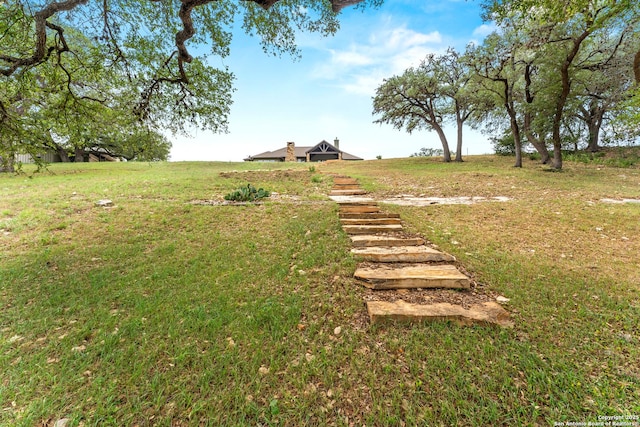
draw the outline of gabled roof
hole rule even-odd
[[[318,154],[323,153],[333,153],[342,152],[342,159],[345,160],[363,160],[363,159],[351,154],[345,152],[340,150],[332,144],[328,143],[327,141],[323,140],[315,146],[311,148],[304,153],[309,152]]]
[[[255,155],[249,157],[249,159],[285,159],[287,151],[287,146],[282,148],[274,151],[269,151]],[[295,156],[301,158],[306,158],[306,152],[313,147],[299,147],[295,146],[294,149]]]
[[[338,148],[324,140],[314,146],[295,146],[294,151],[295,157],[298,158],[306,159],[307,153],[317,154],[334,153],[341,152]],[[282,160],[286,159],[287,149],[286,145],[285,147],[272,151],[265,152],[248,157],[246,160],[277,159]],[[363,159],[348,153],[342,151],[342,160],[363,160]]]

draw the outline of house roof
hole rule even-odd
[[[327,145],[337,152],[337,151],[341,151],[343,160],[363,160],[363,159],[338,149],[333,145],[324,140],[314,146],[294,146],[294,153],[296,158],[301,158],[306,159],[307,152],[314,152],[320,145]],[[276,159],[284,160],[287,153],[287,146],[273,151],[269,151],[251,156],[244,160]]]
[[[285,159],[287,151],[287,146],[282,148],[274,151],[269,151],[255,155],[249,157],[255,159],[279,159],[277,158]],[[295,146],[294,149],[295,156],[298,157],[306,158],[306,154],[308,150],[314,147],[299,147]]]

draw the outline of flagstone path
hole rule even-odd
[[[349,177],[339,176],[334,178],[334,185],[329,197],[339,204],[339,217],[344,231],[350,236],[353,246],[351,253],[362,261],[353,275],[362,285],[374,291],[387,290],[397,290],[399,296],[392,301],[367,301],[367,311],[372,323],[388,321],[449,321],[462,325],[497,325],[505,327],[513,326],[509,314],[501,305],[493,301],[483,301],[465,305],[446,302],[419,304],[406,302],[402,298],[409,288],[425,293],[439,291],[470,293],[471,279],[456,267],[454,257],[428,246],[422,237],[404,233],[400,215],[382,212],[376,201],[363,196],[367,193],[359,185],[358,181]],[[455,301],[460,298],[450,298]]]

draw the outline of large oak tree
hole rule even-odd
[[[246,33],[256,36],[266,53],[299,55],[295,35],[297,31],[312,31],[328,36],[338,29],[338,12],[345,6],[360,3],[359,7],[375,6],[382,0],[246,0],[147,0],[132,2],[125,0],[1,0],[0,8],[0,155],[20,149],[28,130],[23,122],[24,114],[40,114],[64,97],[64,109],[81,111],[93,102],[108,108],[128,108],[135,117],[156,129],[187,132],[193,126],[218,132],[225,132],[233,90],[233,72],[223,66],[214,66],[229,54],[232,32],[240,26]]]

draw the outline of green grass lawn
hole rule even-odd
[[[521,169],[510,168],[511,158],[471,157],[461,165],[420,158],[358,162],[330,162],[320,165],[249,163],[143,163],[51,165],[48,173],[0,177],[0,426],[45,426],[67,417],[70,425],[156,426],[335,425],[515,426],[597,421],[604,416],[640,416],[640,204],[603,204],[602,198],[640,198],[640,170],[567,162],[562,173],[551,173],[530,161]],[[351,278],[357,262],[349,256],[350,242],[339,226],[336,204],[327,199],[333,172],[354,176],[376,197],[395,194],[438,196],[508,196],[510,202],[418,207],[383,206],[387,211],[400,213],[407,227],[454,255],[485,288],[511,299],[506,306],[516,323],[513,329],[435,324],[369,326],[362,297],[366,291]],[[262,204],[237,206],[211,204],[247,182],[275,193]],[[103,209],[95,203],[110,198],[115,206]]]

